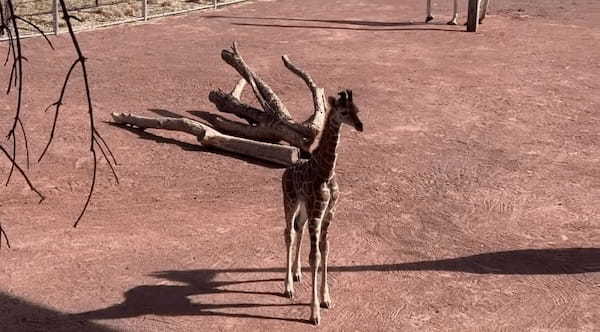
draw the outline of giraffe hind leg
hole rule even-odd
[[[453,16],[451,20],[446,24],[450,25],[457,25],[458,13],[458,0],[454,0],[453,9]]]
[[[307,216],[306,205],[301,202],[299,210],[295,218],[294,223],[294,228],[297,234],[296,237],[296,241],[295,258],[293,266],[293,280],[298,283],[301,279],[301,263],[300,259],[301,249],[301,244],[304,231],[308,219]]]
[[[318,325],[320,321],[320,303],[318,283],[318,272],[321,261],[320,245],[322,220],[329,204],[330,196],[330,191],[326,184],[323,184],[318,195],[310,205],[308,210],[310,214],[308,225],[311,245],[309,259],[312,272],[312,290],[311,313],[311,320],[313,324]]]
[[[480,15],[479,19],[479,23],[482,24],[486,16],[488,5],[488,1],[490,0],[482,0],[481,3]]]
[[[321,222],[321,218],[311,218],[309,221],[309,230],[311,246],[309,256],[309,260],[312,272],[312,290],[311,313],[311,320],[315,326],[320,324],[320,301],[318,291],[318,271],[321,260],[321,255],[319,245]]]

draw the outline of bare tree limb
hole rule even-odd
[[[241,95],[247,83],[247,82],[245,79],[241,78],[237,83],[236,85],[230,94],[235,98],[239,100],[241,100]]]
[[[222,50],[222,59],[236,70],[251,86],[259,102],[265,111],[274,113],[278,118],[290,119],[291,117],[287,109],[283,103],[266,82],[263,81],[257,74],[253,72],[245,62],[238,50],[236,41],[234,42],[231,51],[227,50]]]
[[[226,93],[220,89],[210,91],[208,98],[217,108],[220,112],[233,114],[242,119],[246,120],[249,124],[253,125],[272,117],[272,116],[263,111],[243,103],[237,98],[234,95]]]
[[[308,127],[313,131],[313,135],[316,136],[321,130],[324,124],[326,112],[325,94],[324,89],[318,87],[310,75],[293,64],[287,55],[281,56],[285,66],[291,71],[305,81],[306,84],[310,90],[312,95],[314,107],[314,114],[302,123]]]
[[[276,144],[261,142],[223,134],[212,128],[202,123],[185,118],[174,118],[166,117],[154,118],[135,115],[127,113],[112,113],[112,118],[115,123],[131,125],[142,129],[146,128],[163,129],[185,132],[196,136],[202,145],[215,148],[272,162],[282,165],[288,166],[296,162],[299,157],[299,150],[294,147]]]
[[[206,133],[206,127],[200,123],[186,118],[160,117],[150,117],[140,116],[129,113],[111,113],[112,119],[115,123],[132,125],[136,127],[144,129],[147,128],[161,129],[186,132],[186,133],[197,136],[199,140],[203,139]]]

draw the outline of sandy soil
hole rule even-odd
[[[523,5],[514,0],[491,4],[490,15],[477,35],[441,24],[450,17],[450,1],[436,4],[436,24],[424,25],[424,0],[306,1],[257,1],[215,11],[78,34],[88,58],[97,118],[106,122],[113,111],[153,114],[168,111],[192,117],[191,110],[214,110],[206,98],[213,87],[232,88],[238,76],[220,60],[220,51],[237,39],[248,62],[276,89],[294,115],[302,118],[309,114],[312,99],[302,82],[284,69],[279,57],[286,53],[331,93],[351,87],[362,110],[365,133],[344,130],[337,169],[342,196],[331,234],[331,287],[335,308],[323,311],[322,331],[456,331],[475,330],[594,331],[600,327],[600,138],[599,133],[600,11],[596,0],[557,1],[541,0]],[[9,233],[12,249],[0,251],[0,331],[104,331],[315,330],[308,324],[310,293],[308,277],[297,286],[297,300],[293,303],[279,295],[283,290],[284,244],[280,180],[282,169],[200,148],[193,137],[175,133],[128,130],[101,122],[99,127],[119,159],[120,186],[115,184],[106,165],[101,165],[97,192],[89,211],[78,228],[70,228],[81,208],[90,182],[91,160],[87,150],[86,108],[79,75],[70,87],[54,146],[41,164],[34,164],[30,173],[48,199],[40,205],[18,177],[0,192],[0,219]],[[28,83],[25,118],[34,157],[39,155],[49,132],[51,115],[41,111],[58,97],[60,83],[74,56],[66,35],[54,39],[58,50],[51,53],[41,38],[24,41]],[[10,98],[1,97],[0,128],[5,131],[12,118]],[[0,158],[0,178],[6,179],[8,163]]]

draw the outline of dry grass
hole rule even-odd
[[[143,15],[141,0],[74,0],[68,2],[69,8],[73,14],[79,18],[82,22],[76,22],[76,28],[92,28],[98,25],[138,18]],[[26,17],[45,31],[52,31],[53,22],[52,9],[53,0],[31,0],[27,1],[17,1],[16,8],[18,15]],[[148,0],[148,11],[149,15],[156,15],[171,12],[195,8],[212,3],[212,0],[197,0],[193,1],[183,0]],[[61,19],[59,26],[64,28],[64,23]],[[23,24],[22,28],[28,30],[32,30]]]

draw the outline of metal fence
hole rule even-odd
[[[75,30],[85,30],[138,21],[144,21],[154,18],[185,13],[196,10],[209,9],[246,1],[249,0],[68,0],[66,3],[71,14],[79,19],[72,21]],[[66,27],[61,15],[60,1],[56,0],[13,0],[15,7],[16,14],[23,17],[37,25],[45,34],[58,34],[66,31]],[[28,25],[19,22],[23,37],[34,36],[38,33]]]

